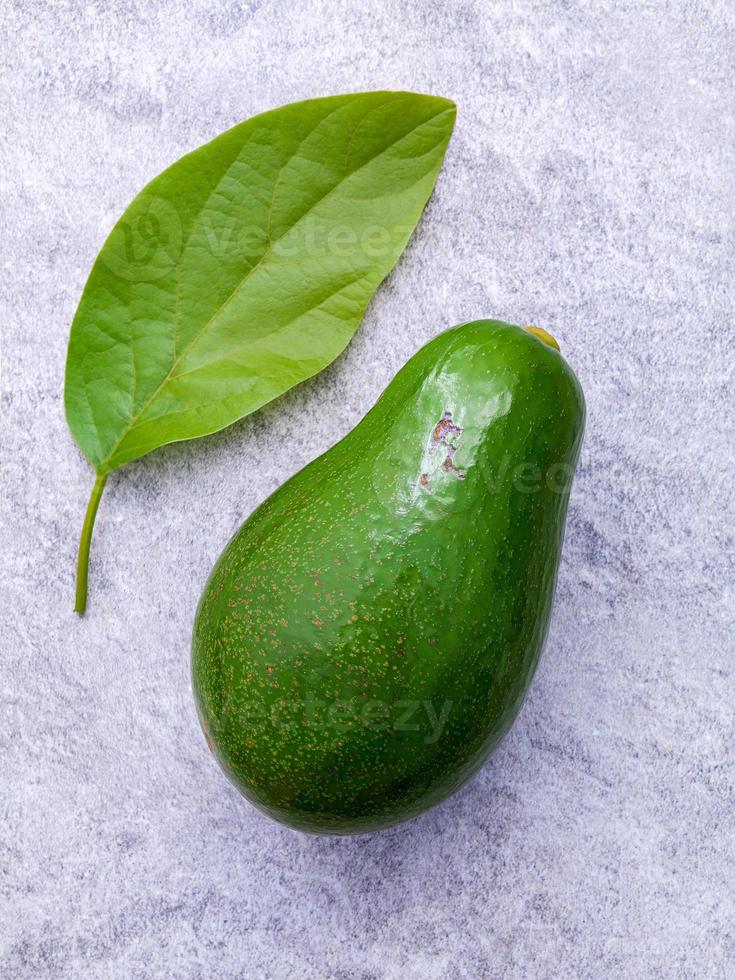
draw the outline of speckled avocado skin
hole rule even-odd
[[[301,830],[335,835],[378,830],[416,815],[454,792],[475,772],[511,726],[529,686],[547,630],[563,536],[570,485],[584,429],[584,398],[574,374],[558,351],[521,327],[482,319],[437,335],[404,366],[366,417],[346,437],[284,484],[245,521],[215,566],[199,604],[193,638],[193,683],[199,714],[208,742],[227,775],[249,800],[276,819]]]

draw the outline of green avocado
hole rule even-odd
[[[210,576],[198,608],[193,639],[193,683],[200,719],[210,746],[228,777],[253,804],[290,827],[329,835],[375,831],[417,815],[456,791],[482,764],[514,722],[533,675],[549,623],[571,482],[584,430],[584,400],[580,385],[549,333],[481,319],[443,332],[411,358],[355,430],[285,483],[250,516],[229,543]]]

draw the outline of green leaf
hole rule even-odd
[[[361,319],[368,301],[398,259],[433,189],[454,124],[455,106],[445,99],[409,93],[377,92],[317,99],[282,107],[244,122],[178,161],[145,187],[118,221],[95,262],[72,326],[66,370],[65,405],[72,434],[98,474],[80,547],[77,610],[84,611],[87,554],[98,501],[108,473],[164,444],[205,435],[225,427],[324,368],[345,348]]]

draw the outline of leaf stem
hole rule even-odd
[[[107,479],[108,473],[103,473],[97,475],[86,510],[78,551],[75,612],[82,614],[86,611],[87,597],[88,572],[90,545],[96,516],[99,504]]]

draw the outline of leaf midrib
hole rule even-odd
[[[111,461],[128,435],[168,383],[176,378],[175,369],[222,312],[254,272],[272,255],[274,246],[310,215],[312,211],[347,181],[377,159],[424,127],[454,110],[450,107],[445,108],[426,119],[364,162],[360,167],[339,181],[317,200],[278,238],[271,241],[268,247],[256,264],[250,268],[225,299],[217,308],[190,341],[175,358],[169,370],[157,388],[127,424],[105,458],[95,470],[101,475],[111,472],[118,467],[110,466]]]

